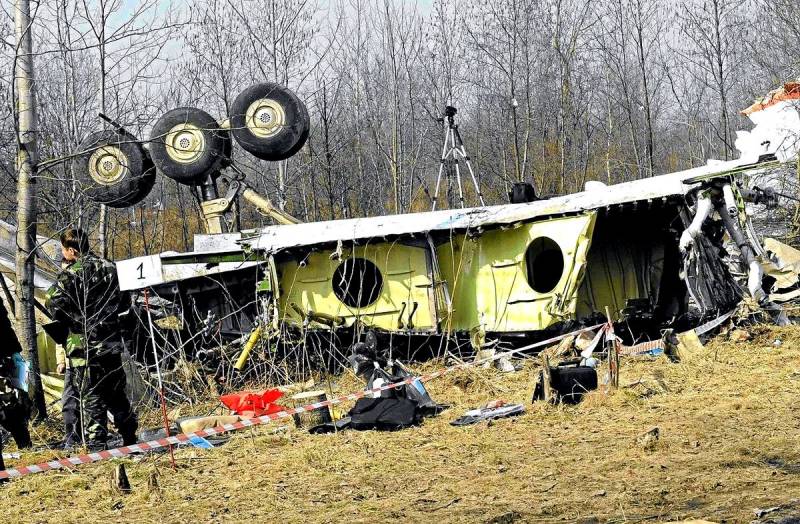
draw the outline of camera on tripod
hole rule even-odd
[[[446,117],[449,127],[455,127],[455,123],[454,118],[457,113],[456,107],[450,105],[446,105],[442,117],[437,118],[437,121],[443,123]]]
[[[478,200],[481,206],[485,205],[482,193],[465,148],[457,125],[454,118],[457,113],[457,108],[451,105],[446,105],[442,116],[436,119],[443,124],[446,117],[448,124],[445,133],[442,155],[432,201],[432,210],[436,210],[441,182],[443,174],[446,174],[448,191],[448,197],[450,194],[449,188],[452,176],[455,180],[458,190],[458,195],[461,207],[465,208],[465,201],[460,169],[459,160],[463,160],[468,168]]]

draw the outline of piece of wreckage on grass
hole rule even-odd
[[[162,253],[117,262],[122,290],[149,297],[149,312],[157,326],[157,344],[168,361],[196,360],[228,377],[233,366],[278,382],[306,377],[314,370],[344,364],[346,348],[370,329],[397,355],[417,357],[475,350],[498,341],[514,346],[607,319],[627,324],[617,331],[629,342],[660,338],[663,329],[684,329],[731,309],[748,293],[780,323],[787,319],[762,288],[765,253],[750,223],[745,201],[775,203],[775,193],[742,189],[743,180],[796,169],[797,149],[794,134],[800,130],[800,118],[789,97],[776,95],[750,116],[758,127],[736,140],[743,157],[666,175],[610,186],[591,181],[581,193],[522,203],[300,224],[251,190],[231,160],[231,133],[248,152],[268,160],[287,158],[298,151],[308,135],[308,115],[302,103],[283,87],[264,83],[243,92],[234,103],[232,121],[222,126],[204,112],[189,107],[171,111],[156,124],[148,150],[135,143],[166,176],[200,188],[209,233],[195,236],[193,253]],[[225,219],[237,197],[248,201],[282,224],[256,230],[224,233]],[[94,157],[106,150],[108,162],[119,161],[113,141],[95,145],[88,167],[90,173],[110,167]],[[734,240],[740,283],[725,264],[726,238]],[[137,360],[149,362],[148,330],[141,330],[134,346]],[[216,181],[221,178],[229,184],[225,196],[218,197]],[[130,137],[120,129],[117,142]],[[226,167],[238,175],[220,175]]]

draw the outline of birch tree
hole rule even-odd
[[[14,13],[16,42],[15,70],[17,141],[17,250],[16,256],[17,335],[31,368],[30,381],[37,418],[42,420],[47,416],[40,374],[37,344],[34,302],[34,277],[36,254],[37,208],[36,204],[37,120],[34,69],[33,34],[33,21],[28,0],[17,0]]]

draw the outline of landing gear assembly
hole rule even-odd
[[[113,129],[92,132],[82,143],[74,165],[82,191],[94,202],[117,208],[132,206],[146,198],[155,183],[156,171],[182,184],[198,188],[203,200],[202,207],[206,220],[207,233],[224,233],[224,216],[240,196],[280,224],[299,223],[297,219],[274,206],[271,202],[247,185],[242,172],[232,163],[233,139],[246,151],[261,160],[278,161],[288,159],[300,150],[309,136],[310,119],[304,103],[289,89],[274,83],[260,83],[245,89],[234,100],[230,119],[222,123],[200,108],[180,107],[167,112],[154,125],[149,139],[145,144],[119,125],[103,117],[113,124]],[[216,182],[220,178],[227,182],[226,195],[219,197]],[[229,166],[238,174],[230,177],[220,174]]]

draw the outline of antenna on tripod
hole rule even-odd
[[[464,160],[468,169],[481,206],[485,205],[483,197],[469,157],[466,152],[455,118],[457,110],[453,105],[446,105],[443,116],[437,120],[442,123],[447,118],[447,124],[439,169],[432,201],[432,210],[436,210],[442,175],[447,167],[448,187],[450,183],[450,177],[454,176],[456,180],[461,208],[465,207],[464,193],[461,178],[460,159]]]

